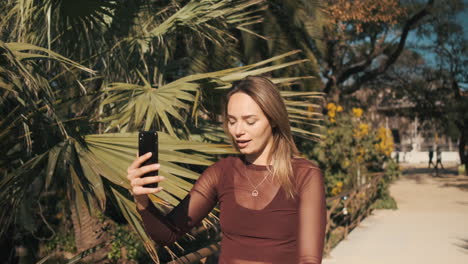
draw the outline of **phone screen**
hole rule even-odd
[[[149,152],[152,152],[152,156],[141,165],[142,166],[158,163],[158,136],[156,131],[140,131],[139,134],[138,148],[139,150],[139,157]],[[158,175],[158,171],[153,171],[143,175],[142,177],[154,176]],[[155,188],[158,186],[158,183],[148,184],[144,185],[144,187]]]

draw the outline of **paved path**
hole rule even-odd
[[[399,210],[376,210],[349,234],[348,238],[336,246],[332,251],[329,257],[323,260],[323,264],[455,264],[468,264],[468,177],[456,175],[454,167],[442,171],[442,178],[431,176],[432,170],[420,166],[407,167],[400,179],[390,186],[390,193],[397,200]]]

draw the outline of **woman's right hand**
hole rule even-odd
[[[141,167],[140,168],[141,164],[151,157],[152,153],[150,152],[135,159],[132,164],[128,167],[127,172],[127,178],[130,182],[131,188],[131,192],[134,197],[138,207],[142,209],[146,208],[149,202],[149,199],[146,195],[160,192],[164,187],[151,188],[142,186],[151,183],[155,183],[163,181],[166,178],[162,176],[154,176],[146,177],[142,178],[142,175],[152,171],[156,171],[160,169],[160,164],[153,164]]]

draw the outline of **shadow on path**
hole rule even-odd
[[[461,248],[461,251],[466,254],[468,254],[468,239],[464,239],[458,238],[459,242],[454,244],[458,247]]]
[[[461,176],[461,175],[457,177],[453,177],[441,179],[436,179],[437,182],[441,183],[440,187],[455,187],[463,191],[464,191],[468,192],[468,176]]]
[[[433,168],[418,168],[411,167],[407,168],[404,168],[403,171],[404,176],[405,175],[418,174],[434,174],[435,176],[436,170]],[[455,167],[447,167],[449,168],[440,169],[438,170],[439,176],[443,177],[445,176],[456,175],[457,177],[458,173],[457,168]]]
[[[455,187],[463,191],[468,191],[468,176],[464,175],[458,175],[458,171],[456,166],[448,166],[443,169],[439,169],[437,173],[434,168],[421,167],[421,165],[418,166],[403,166],[402,174],[402,178],[413,180],[418,184],[422,184],[427,183],[427,179],[430,178],[434,180],[439,183],[439,187]]]

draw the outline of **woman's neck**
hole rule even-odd
[[[245,160],[250,163],[252,164],[265,166],[268,165],[272,165],[273,162],[271,160],[269,164],[268,161],[268,155],[270,152],[271,146],[269,143],[263,150],[261,153],[244,154]]]
[[[243,156],[248,163],[252,164],[265,166],[267,165],[267,161],[266,158],[256,157],[253,155],[249,155],[247,154]]]

